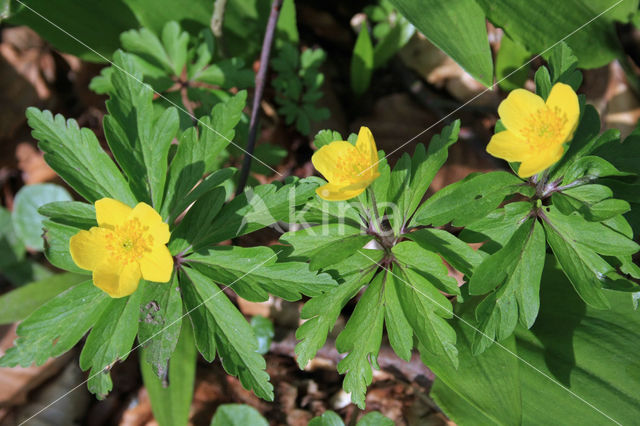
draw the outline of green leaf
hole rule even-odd
[[[264,371],[266,366],[265,360],[257,353],[258,344],[252,328],[246,321],[243,316],[217,285],[213,283],[204,275],[193,269],[185,269],[180,281],[181,289],[190,312],[194,309],[201,312],[192,318],[198,348],[209,362],[213,359],[212,345],[203,351],[202,342],[202,334],[206,333],[210,335],[207,339],[215,338],[215,348],[219,354],[223,367],[227,373],[238,377],[242,385],[247,389],[252,390],[260,397],[269,401],[273,401],[273,387],[269,382],[269,375]]]
[[[55,3],[45,0],[34,0],[27,3],[28,7],[15,4],[16,13],[11,16],[10,22],[15,25],[26,25],[40,34],[40,36],[58,49],[88,61],[97,62],[106,62],[120,45],[119,36],[123,31],[140,26],[139,23],[124,2],[120,0],[105,2],[98,0],[76,1],[78,0]],[[153,10],[158,10],[156,5]]]
[[[308,426],[344,426],[344,423],[338,414],[330,410],[326,410],[321,416],[315,417],[309,421]]]
[[[368,88],[370,84],[373,71],[373,66],[374,56],[373,47],[367,26],[363,25],[361,28],[355,44],[351,61],[350,75],[351,87],[353,91],[356,95],[362,95]]]
[[[540,96],[546,101],[550,92],[552,87],[551,82],[551,78],[548,69],[544,66],[540,66],[536,72],[534,77],[536,88],[536,93]]]
[[[104,119],[105,136],[116,159],[128,177],[138,201],[150,201],[155,208],[159,209],[162,203],[164,194],[168,154],[171,143],[179,128],[179,120],[177,110],[172,107],[163,110],[162,114],[156,114],[152,105],[153,90],[149,85],[142,83],[141,75],[134,62],[131,55],[118,51],[114,56],[115,67],[111,79],[115,90],[107,104],[108,115]]]
[[[81,229],[71,226],[61,224],[48,220],[43,221],[45,246],[44,247],[44,252],[47,259],[53,265],[61,269],[82,274],[88,274],[89,272],[78,267],[71,257],[69,249],[69,242],[71,237],[78,233]]]
[[[496,208],[507,196],[519,192],[526,191],[528,187],[516,176],[507,172],[498,171],[472,176],[444,188],[427,200],[417,211],[412,221],[412,225],[426,225],[441,226],[451,222],[455,226],[463,226],[483,218]]]
[[[514,3],[507,0],[476,0],[491,22],[495,25],[504,29],[508,36],[531,52],[538,55],[560,40],[565,40],[579,60],[579,67],[584,68],[594,68],[607,64],[621,54],[621,49],[617,40],[613,23],[613,10],[601,16],[602,12],[616,5],[609,2],[590,2],[582,0],[568,0],[551,6],[544,0]],[[632,0],[627,3],[633,3],[637,9],[637,1]]]
[[[484,243],[478,251],[493,253],[506,244],[513,234],[527,218],[533,210],[532,202],[515,202],[506,204],[504,208],[499,209],[492,212],[484,218],[466,226],[459,235],[460,239],[469,243]]]
[[[544,213],[550,225],[566,239],[589,248],[599,254],[610,256],[635,254],[640,248],[640,246],[626,236],[600,223],[586,221],[581,215],[574,213],[567,215],[562,214],[551,205]]]
[[[357,294],[361,287],[369,282],[375,271],[375,264],[381,260],[383,253],[379,250],[362,250],[360,256],[353,256],[333,267],[344,281],[338,286],[323,294],[310,299],[303,307],[301,313],[301,318],[308,320],[301,324],[296,333],[296,337],[299,341],[295,349],[298,364],[302,370],[325,342],[328,334],[333,328],[344,305]]]
[[[310,258],[309,268],[312,270],[317,270],[325,268],[339,262],[340,261],[354,255],[374,238],[370,235],[353,235],[348,237],[334,241],[330,244],[323,246],[320,250],[316,250]]]
[[[326,129],[320,131],[316,134],[314,138],[313,143],[318,150],[323,146],[335,141],[340,141],[344,140],[342,136],[339,132]]]
[[[223,404],[218,407],[211,421],[211,426],[243,426],[247,425],[256,426],[268,426],[269,424],[263,416],[254,408],[248,405],[240,404]]]
[[[6,273],[6,271],[10,269],[18,262],[22,261],[25,256],[25,246],[23,241],[19,239],[15,232],[12,221],[11,214],[8,210],[0,206],[0,251],[4,254],[0,259],[0,272]]]
[[[172,21],[184,22],[196,30],[200,28],[207,28],[210,26],[213,9],[213,2],[206,0],[193,0],[183,4],[177,3],[170,0],[122,0],[135,15],[141,26],[146,27],[158,34],[160,33],[167,22]],[[135,24],[130,27],[136,27]]]
[[[419,230],[408,234],[407,237],[419,244],[422,248],[431,252],[437,253],[441,256],[456,269],[467,276],[471,275],[473,270],[482,262],[485,256],[484,252],[475,250],[467,244],[450,233],[444,230],[429,228]]]
[[[41,306],[19,325],[17,331],[18,339],[14,342],[14,346],[6,351],[5,355],[0,360],[0,366],[14,366],[19,365],[27,367],[34,363],[38,365],[44,364],[49,358],[56,357],[70,350],[99,319],[110,305],[110,300],[106,293],[95,287],[91,281],[86,281],[60,294]],[[137,325],[137,320],[132,321]]]
[[[272,341],[274,336],[274,326],[272,322],[268,319],[260,315],[252,316],[250,323],[253,329],[257,339],[258,343],[258,353],[263,355],[268,352]]]
[[[310,296],[316,296],[334,287],[336,283],[331,276],[325,273],[318,274],[310,271],[306,263],[298,262],[288,262],[276,263],[277,254],[267,247],[253,247],[249,248],[232,246],[220,246],[198,251],[186,258],[187,262],[202,273],[221,284],[228,285],[233,284],[234,291],[243,297],[255,301],[266,301],[269,293],[288,300],[299,300],[302,294]]]
[[[395,353],[402,359],[408,362],[411,358],[411,351],[413,347],[413,332],[409,323],[404,313],[398,294],[399,290],[398,287],[405,285],[393,274],[387,273],[384,285],[385,325],[390,343]]]
[[[401,264],[405,264],[421,274],[439,290],[446,293],[459,295],[460,293],[457,282],[454,278],[448,275],[448,269],[437,254],[412,241],[405,241],[399,243],[391,249],[397,261]]]
[[[141,360],[140,364],[144,386],[148,393],[155,419],[160,426],[187,426],[194,389],[197,351],[194,342],[193,332],[190,322],[183,321],[175,351],[171,357],[168,371],[163,380],[158,377],[148,363]],[[143,347],[141,359],[148,357],[148,349]]]
[[[42,235],[42,224],[44,217],[38,211],[39,207],[51,202],[58,201],[69,201],[72,199],[70,194],[62,187],[54,184],[36,184],[23,187],[16,195],[12,215],[13,226],[16,234],[25,244],[28,247],[35,250],[43,250],[44,246]]]
[[[63,273],[24,285],[10,292],[0,296],[0,324],[9,324],[15,322],[22,321],[44,304],[64,291],[77,285],[81,282],[86,281],[86,276],[69,273]]]
[[[44,157],[48,164],[75,190],[83,197],[92,203],[99,199],[106,197],[117,199],[132,206],[137,201],[117,167],[102,148],[94,133],[90,130],[85,128],[79,128],[75,120],[65,121],[61,115],[56,115],[55,120],[50,111],[41,111],[30,106],[26,113],[29,125],[33,129],[32,136],[39,141],[38,147],[44,152]]]
[[[345,374],[343,385],[344,390],[351,395],[351,401],[364,410],[365,404],[366,389],[372,380],[372,368],[380,369],[376,361],[382,339],[382,335],[384,319],[384,274],[380,273],[373,279],[358,302],[353,313],[349,319],[345,327],[336,340],[336,347],[339,353],[349,353],[337,364],[337,371],[341,374]]]
[[[580,158],[571,164],[566,173],[563,180],[563,185],[567,185],[572,183],[580,178],[584,180],[594,180],[601,177],[616,176],[629,176],[629,173],[619,171],[617,168],[607,161],[597,156],[586,156]]]
[[[448,157],[448,148],[457,141],[460,129],[460,120],[456,120],[451,124],[445,127],[440,133],[433,136],[430,142],[426,154],[422,144],[417,145],[412,158],[411,173],[411,182],[404,198],[405,216],[405,221],[415,212],[428,189],[436,174],[444,164]]]
[[[439,292],[423,275],[416,272],[396,265],[392,271],[398,283],[403,284],[396,286],[402,308],[408,321],[416,336],[422,353],[429,352],[448,359],[455,367],[458,363],[455,332],[443,317],[450,318],[452,314],[451,302]]]
[[[555,211],[549,208],[547,214],[553,215],[543,222],[548,243],[561,266],[577,292],[584,301],[594,308],[603,309],[609,308],[609,304],[602,291],[602,283],[607,273],[613,272],[613,268],[592,249],[576,241],[571,233],[566,234],[567,229],[573,221],[582,225],[575,214],[573,219],[569,216],[563,216],[559,213],[551,214]],[[601,238],[602,243],[608,243],[605,238]],[[563,229],[557,228],[558,223]],[[605,227],[599,224],[595,223],[603,228]]]
[[[519,382],[519,367],[514,338],[510,338],[498,345],[493,345],[480,355],[473,355],[471,349],[474,330],[471,326],[471,314],[467,310],[468,314],[454,320],[454,326],[458,336],[458,344],[460,364],[456,370],[445,360],[427,353],[422,356],[424,363],[437,375],[430,395],[444,412],[457,424],[484,424],[507,425],[521,424],[522,412]]]
[[[374,411],[375,412],[370,412],[366,414],[358,421],[357,426],[393,426],[394,422],[390,419],[378,412]]]
[[[500,44],[500,49],[497,55],[495,67],[496,79],[500,88],[506,91],[511,91],[523,87],[528,77],[529,71],[528,67],[524,66],[532,55],[529,51],[506,35],[503,35]]]
[[[182,211],[177,207],[185,204],[180,202],[195,186],[205,173],[211,173],[219,155],[235,137],[236,133],[235,129],[242,116],[242,111],[246,102],[246,91],[240,91],[238,94],[224,102],[218,104],[212,109],[210,117],[204,117],[199,120],[199,132],[194,127],[181,134],[180,141],[176,154],[171,163],[168,175],[166,200],[161,210],[163,214],[175,215]]]
[[[198,244],[198,239],[203,236],[202,229],[212,222],[224,204],[227,195],[224,188],[217,187],[201,196],[189,209],[184,217],[172,232],[170,241],[168,246],[172,256],[181,253],[186,253],[190,247]]]
[[[598,310],[584,304],[575,294],[559,268],[549,261],[543,277],[541,310],[537,321],[531,330],[518,329],[517,334],[517,353],[521,357],[520,372],[523,413],[523,423],[528,424],[540,423],[549,424],[560,418],[570,418],[577,423],[601,425],[633,423],[640,405],[640,398],[636,390],[637,379],[640,375],[640,363],[637,358],[629,355],[639,352],[640,344],[637,335],[640,319],[629,302],[629,293],[605,292],[611,310]],[[499,392],[513,392],[512,388],[505,387]]]
[[[96,219],[96,214],[94,205],[75,201],[63,201],[59,202],[52,202],[41,206],[38,210],[39,213],[54,222],[82,229],[89,229],[94,226],[98,226]]]
[[[87,385],[90,392],[94,393],[101,399],[111,391],[113,385],[109,373],[110,367],[117,361],[126,359],[130,352],[138,330],[138,320],[140,313],[140,306],[144,290],[144,280],[137,290],[130,296],[118,299],[110,299],[102,314],[95,323],[87,338],[79,359],[80,367],[85,371],[90,369]]]
[[[161,378],[165,377],[168,373],[169,361],[178,341],[182,320],[182,302],[178,285],[178,277],[175,273],[170,283],[159,284],[155,283],[147,283],[144,288],[144,293],[141,300],[138,336],[139,343],[144,347],[145,361],[150,364],[154,373]]]
[[[563,40],[555,46],[548,54],[547,58],[550,66],[551,76],[551,83],[555,84],[559,82],[570,85],[576,92],[582,83],[582,73],[576,69],[578,65],[578,59],[574,56],[572,51]]]
[[[539,288],[546,255],[546,246],[543,228],[536,220],[530,220],[523,224],[503,248],[485,260],[476,270],[469,283],[469,294],[481,294],[496,289],[481,301],[475,311],[480,330],[475,334],[472,349],[475,355],[487,349],[495,340],[502,341],[512,334],[519,318],[521,324],[528,328],[532,326],[537,316],[540,303],[539,296]]]
[[[476,79],[486,86],[491,86],[493,82],[493,64],[488,39],[484,13],[474,0],[455,0],[444,3],[437,0],[391,0],[392,4],[433,43],[441,49]]]
[[[318,226],[312,226],[285,233],[280,237],[280,242],[293,246],[292,256],[310,258],[320,251],[327,250],[335,243],[347,238],[359,236],[363,233],[360,227],[345,223],[331,223]]]
[[[307,178],[284,185],[269,184],[247,189],[223,207],[220,213],[208,228],[199,245],[196,249],[207,246],[269,226],[280,220],[288,222],[294,222],[296,206],[306,203],[310,198],[315,197],[315,189],[318,185],[317,180],[311,178]]]

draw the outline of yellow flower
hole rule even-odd
[[[519,176],[525,178],[536,174],[546,169],[558,161],[564,153],[563,144],[571,140],[577,126],[580,112],[577,95],[569,85],[558,83],[553,86],[546,102],[540,97],[524,89],[516,89],[501,103],[498,109],[498,113],[506,130],[494,135],[486,148],[488,153],[496,157],[504,159],[510,162],[520,162]]]
[[[378,155],[374,139],[368,127],[361,127],[357,139],[356,146],[346,141],[335,141],[320,148],[312,157],[312,162],[315,168],[327,179],[328,183],[316,189],[316,192],[320,198],[330,201],[339,201],[351,199],[362,193],[380,174],[378,170]]]
[[[117,200],[104,198],[95,202],[96,216],[99,227],[93,227],[88,231],[80,231],[70,239],[70,251],[72,259],[80,268],[92,271],[94,284],[115,299],[130,295],[137,289],[141,277],[147,280],[157,282],[166,282],[170,280],[173,269],[173,259],[166,245],[170,237],[169,227],[155,210],[146,203],[139,203],[133,209]]]

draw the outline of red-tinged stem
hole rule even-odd
[[[265,33],[260,60],[260,64],[255,81],[256,89],[254,95],[250,120],[249,132],[245,156],[243,162],[240,176],[238,186],[236,190],[236,195],[241,193],[244,189],[249,175],[255,146],[259,118],[260,104],[262,99],[272,44],[279,15],[282,3],[282,0],[272,0],[271,11]]]

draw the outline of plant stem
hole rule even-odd
[[[214,36],[219,39],[222,35],[222,29],[224,13],[227,1],[228,0],[215,0],[214,7],[213,15],[211,21],[211,29]]]
[[[247,181],[250,171],[257,133],[259,117],[260,105],[264,89],[270,54],[276,26],[282,3],[282,0],[272,0],[271,11],[265,33],[260,60],[260,64],[255,81],[256,89],[254,95],[249,127],[249,132],[245,156],[243,162],[240,176],[238,186],[236,190],[236,195],[243,191]]]
[[[377,232],[381,235],[382,235],[382,224],[379,216],[377,204],[375,196],[373,189],[372,189],[370,185],[367,189],[367,190],[370,196],[372,203],[373,216],[375,227],[377,228],[376,231]]]

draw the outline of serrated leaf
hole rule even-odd
[[[318,185],[317,179],[307,178],[293,183],[283,185],[269,184],[247,189],[224,206],[219,214],[207,230],[201,241],[196,249],[207,246],[269,226],[280,220],[288,222],[294,222],[296,207],[307,202],[310,198],[315,197],[315,189]]]
[[[555,84],[559,82],[570,85],[574,91],[577,91],[582,82],[582,73],[577,70],[578,60],[566,43],[563,41],[556,45],[546,56],[550,66],[551,76],[551,83]]]
[[[390,418],[386,417],[380,413],[373,411],[375,412],[370,412],[366,414],[358,421],[357,426],[394,426],[394,422]]]
[[[579,179],[589,181],[602,177],[617,176],[629,176],[631,173],[622,172],[610,163],[602,158],[595,156],[584,156],[573,162],[566,172],[562,184],[567,185],[572,183]]]
[[[407,266],[424,276],[430,282],[439,290],[446,293],[458,295],[460,294],[457,282],[454,278],[448,275],[448,270],[440,257],[435,253],[412,241],[404,241],[399,243],[392,248],[392,252],[399,263]]]
[[[190,247],[198,244],[198,239],[203,235],[201,230],[209,226],[221,209],[225,201],[227,195],[224,188],[217,187],[201,196],[189,209],[184,217],[171,233],[171,238],[168,247],[172,255],[189,252]]]
[[[523,224],[504,247],[482,263],[476,270],[469,283],[470,294],[481,294],[496,289],[482,300],[475,311],[479,326],[479,330],[474,336],[472,347],[474,354],[483,353],[495,340],[501,341],[513,334],[518,319],[527,328],[531,327],[537,316],[540,303],[539,290],[546,254],[545,236],[542,226],[534,219]],[[517,256],[511,256],[514,251]]]
[[[410,325],[403,311],[398,294],[398,287],[404,285],[403,283],[398,281],[395,275],[391,274],[386,274],[386,280],[384,284],[385,325],[390,343],[395,353],[402,359],[408,362],[411,357],[411,351],[413,347],[413,333]]]
[[[53,265],[61,269],[82,274],[89,274],[89,271],[79,268],[72,259],[69,249],[69,239],[82,229],[48,220],[43,221],[44,235],[44,253],[48,261]]]
[[[183,199],[206,173],[211,173],[218,156],[235,136],[235,129],[242,117],[242,111],[246,102],[246,92],[242,91],[233,97],[222,103],[217,104],[211,111],[211,116],[200,119],[199,126],[199,132],[192,128],[184,132],[181,136],[177,151],[172,161],[168,171],[166,200],[161,209],[162,215],[176,215]]]
[[[217,285],[204,275],[193,269],[184,269],[184,273],[181,277],[181,290],[191,293],[190,304],[199,300],[198,306],[202,303],[201,307],[206,310],[207,323],[193,323],[196,331],[196,342],[200,333],[208,333],[213,335],[222,364],[227,373],[238,377],[242,385],[247,389],[252,390],[260,397],[269,401],[273,400],[273,387],[269,382],[269,377],[265,370],[266,364],[264,359],[256,352],[258,345],[252,329],[243,316]],[[209,359],[212,354],[208,353],[205,358]]]
[[[562,230],[556,227],[556,223],[566,223],[568,217],[564,217],[560,214],[550,213],[554,210],[550,208],[547,214],[553,214],[550,218],[543,221],[547,241],[560,265],[577,292],[586,303],[597,309],[609,309],[609,304],[602,290],[602,283],[607,273],[613,272],[613,268],[592,249],[575,241],[571,236],[564,233],[566,227]]]
[[[481,263],[485,256],[484,252],[475,250],[466,243],[445,230],[427,228],[419,230],[408,234],[407,237],[419,244],[423,248],[431,252],[437,253],[455,268],[467,276],[471,275],[473,270]]]
[[[26,367],[32,364],[42,365],[50,358],[59,356],[72,348],[97,321],[108,307],[111,299],[90,281],[84,282],[60,294],[43,305],[35,311],[21,323],[17,330],[18,339],[14,342],[14,346],[6,351],[5,355],[0,360],[0,366],[13,366],[20,365]]]
[[[140,312],[140,303],[142,299],[144,288],[143,281],[137,291],[130,296],[118,299],[110,299],[102,314],[96,322],[88,336],[80,356],[79,363],[81,368],[86,371],[90,369],[87,385],[90,392],[94,393],[101,399],[112,390],[112,382],[107,368],[117,361],[126,359],[130,352],[138,330],[138,319]]]
[[[326,410],[322,415],[313,418],[309,421],[308,426],[344,426],[344,423],[338,414],[331,410]]]
[[[117,167],[102,148],[94,133],[90,130],[85,128],[79,128],[75,120],[66,120],[60,115],[52,116],[51,112],[29,107],[26,113],[29,125],[33,129],[32,136],[39,141],[39,147],[44,153],[44,157],[47,162],[70,186],[91,203],[104,197],[114,198],[133,206],[137,201]]]
[[[524,184],[517,176],[507,172],[498,171],[483,174],[479,174],[448,186],[441,190],[426,201],[417,211],[412,221],[412,225],[426,225],[441,226],[451,222],[456,226],[463,226],[483,218],[496,208],[509,195],[519,192],[527,191],[529,187]]]
[[[428,281],[420,274],[410,269],[406,269],[395,265],[391,272],[401,284],[397,288],[401,304],[406,317],[418,340],[420,347],[436,355],[446,357],[456,368],[458,364],[457,350],[455,346],[456,340],[455,331],[443,317],[451,317],[451,303]]]
[[[334,279],[326,273],[317,274],[308,270],[308,264],[300,262],[282,262],[276,263],[277,255],[267,247],[253,247],[249,248],[220,246],[201,250],[187,257],[186,261],[192,266],[218,283],[228,285],[233,284],[234,290],[243,297],[255,301],[267,301],[269,292],[287,300],[299,300],[302,294],[310,296],[316,296],[336,286]]]
[[[96,219],[96,214],[94,205],[76,201],[58,201],[45,204],[38,209],[39,213],[54,222],[75,227],[81,229],[88,229],[94,226],[98,226]]]
[[[381,344],[384,318],[384,274],[380,273],[371,282],[358,302],[344,329],[336,340],[336,347],[339,353],[349,352],[337,365],[337,371],[341,374],[346,374],[343,383],[343,389],[351,395],[351,401],[364,410],[365,404],[366,387],[372,382],[372,368],[379,368],[377,361],[377,355]]]
[[[163,378],[168,374],[169,360],[173,353],[179,338],[182,321],[182,301],[179,290],[177,274],[174,274],[170,283],[147,283],[144,288],[144,293],[141,300],[138,336],[139,343],[144,347],[145,361],[151,365],[153,371],[158,377]]]
[[[374,272],[373,266],[382,259],[382,253],[378,250],[362,250],[362,256],[353,256],[335,267],[336,271],[344,281],[340,285],[321,295],[313,298],[304,305],[301,312],[301,318],[306,319],[300,326],[296,332],[296,337],[299,341],[295,349],[298,365],[303,369],[322,346],[326,340],[328,334],[333,327],[339,315],[341,310],[348,301],[355,296],[362,286],[368,283]]]
[[[168,155],[170,145],[179,128],[179,120],[177,110],[172,107],[165,109],[160,114],[156,114],[152,103],[153,89],[148,85],[141,82],[141,75],[130,55],[117,51],[114,57],[115,68],[112,77],[114,92],[107,104],[108,115],[104,119],[105,136],[116,159],[129,178],[133,190],[139,201],[149,201],[157,210],[161,206],[164,195]]]
[[[68,289],[77,286],[78,284],[87,280],[87,276],[70,273],[62,273],[41,280],[26,284],[18,288],[0,296],[0,324],[9,324],[15,322],[22,321],[44,304]]]

